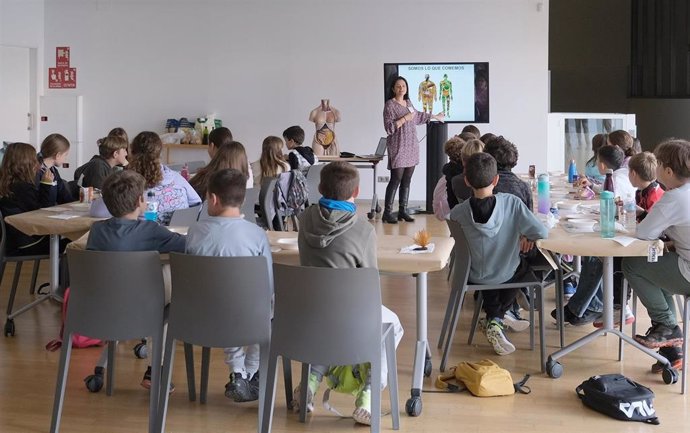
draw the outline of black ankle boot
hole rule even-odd
[[[385,202],[384,207],[384,211],[382,217],[382,222],[392,224],[397,224],[397,220],[392,212],[394,198],[396,193],[397,187],[393,187],[390,182],[386,189]]]
[[[397,218],[398,221],[415,222],[414,218],[408,214],[407,210],[407,206],[409,193],[409,187],[410,186],[406,187],[400,186],[399,206],[399,210]]]

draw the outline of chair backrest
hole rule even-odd
[[[201,210],[201,206],[194,206],[194,207],[179,209],[175,210],[172,215],[169,226],[174,227],[188,227],[194,223],[199,219],[199,215]]]
[[[278,180],[277,176],[272,178],[263,178],[259,195],[259,202],[262,218],[262,225],[266,227],[269,230],[283,230],[281,218],[275,218],[278,214],[275,203],[275,191]],[[279,227],[274,227],[274,219],[278,220]]]
[[[206,162],[202,161],[191,161],[187,162],[188,169],[190,174],[194,174],[198,172],[199,170],[207,165]]]
[[[322,169],[327,165],[322,163],[320,164],[316,164],[311,166],[308,171],[306,177],[308,193],[308,204],[317,204],[321,196],[318,188],[320,181],[320,176]]]
[[[162,331],[165,303],[164,285],[159,252],[154,251],[134,252],[113,252],[67,249],[71,285],[70,290],[70,300],[67,311],[66,330],[95,338],[106,340],[125,340],[153,336]]]
[[[184,166],[184,163],[178,163],[176,164],[168,164],[167,166],[170,170],[178,172],[178,173],[181,172]]]
[[[371,268],[355,268],[343,269],[291,266],[274,264],[275,298],[275,309],[271,345],[273,350],[289,359],[321,365],[343,365],[373,361],[372,355],[381,354],[381,296],[378,270]]]
[[[452,269],[451,282],[452,286],[457,288],[465,285],[468,279],[471,265],[471,257],[468,244],[465,236],[460,224],[454,221],[447,219],[446,221],[454,241],[454,260]]]
[[[272,288],[270,284],[269,271],[266,258],[262,256],[250,257],[217,257],[197,256],[174,253],[170,254],[172,285],[172,293],[168,323],[168,336],[186,342],[207,347],[232,347],[268,342],[270,337]]]
[[[248,188],[246,191],[245,198],[241,208],[241,211],[244,216],[244,219],[252,223],[256,223],[256,217],[255,206],[258,202],[260,189],[256,187],[254,188]]]

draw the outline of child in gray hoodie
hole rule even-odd
[[[323,196],[318,203],[307,208],[299,217],[299,225],[298,242],[301,265],[306,266],[341,268],[377,268],[375,230],[371,224],[357,215],[354,200],[359,195],[359,178],[357,169],[348,162],[333,162],[322,168],[319,191]],[[370,400],[371,392],[370,377],[365,377],[365,388],[357,395],[353,417],[360,424],[370,424],[371,415]],[[328,367],[311,365],[307,411],[313,411],[313,397]],[[393,323],[396,348],[403,335],[403,329],[397,315],[382,304],[382,323]],[[387,370],[384,352],[382,350],[382,365],[380,383],[381,389],[387,385]],[[294,394],[293,405],[298,411],[299,396]],[[299,385],[295,390],[295,394],[300,390]]]
[[[468,242],[471,256],[471,266],[468,281],[475,284],[495,284],[524,281],[530,277],[531,272],[525,260],[520,258],[519,251],[530,251],[535,240],[548,237],[548,230],[516,195],[500,193],[494,194],[493,190],[499,180],[496,160],[488,153],[478,153],[471,156],[467,161],[464,174],[466,183],[473,189],[473,196],[451,210],[450,219],[459,223]],[[504,334],[504,315],[513,304],[519,289],[483,290],[483,308],[486,313],[486,336],[498,355],[506,355],[514,351],[515,347]],[[521,236],[527,239],[521,241]]]

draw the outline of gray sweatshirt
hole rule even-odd
[[[299,223],[298,242],[301,265],[306,266],[341,268],[377,268],[375,231],[371,224],[357,215],[349,212],[338,210],[332,211],[318,205],[312,205],[299,215]]]
[[[548,230],[532,213],[518,197],[511,194],[497,193],[495,206],[493,212],[487,222],[483,224],[475,222],[469,200],[465,201],[451,209],[450,219],[459,223],[467,240],[471,256],[471,265],[469,281],[479,284],[500,284],[512,278],[519,265],[519,239],[522,234],[531,241],[548,237]]]

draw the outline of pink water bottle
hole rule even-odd
[[[185,163],[181,170],[180,174],[185,180],[189,180],[190,177],[189,172],[188,165],[189,164]]]

